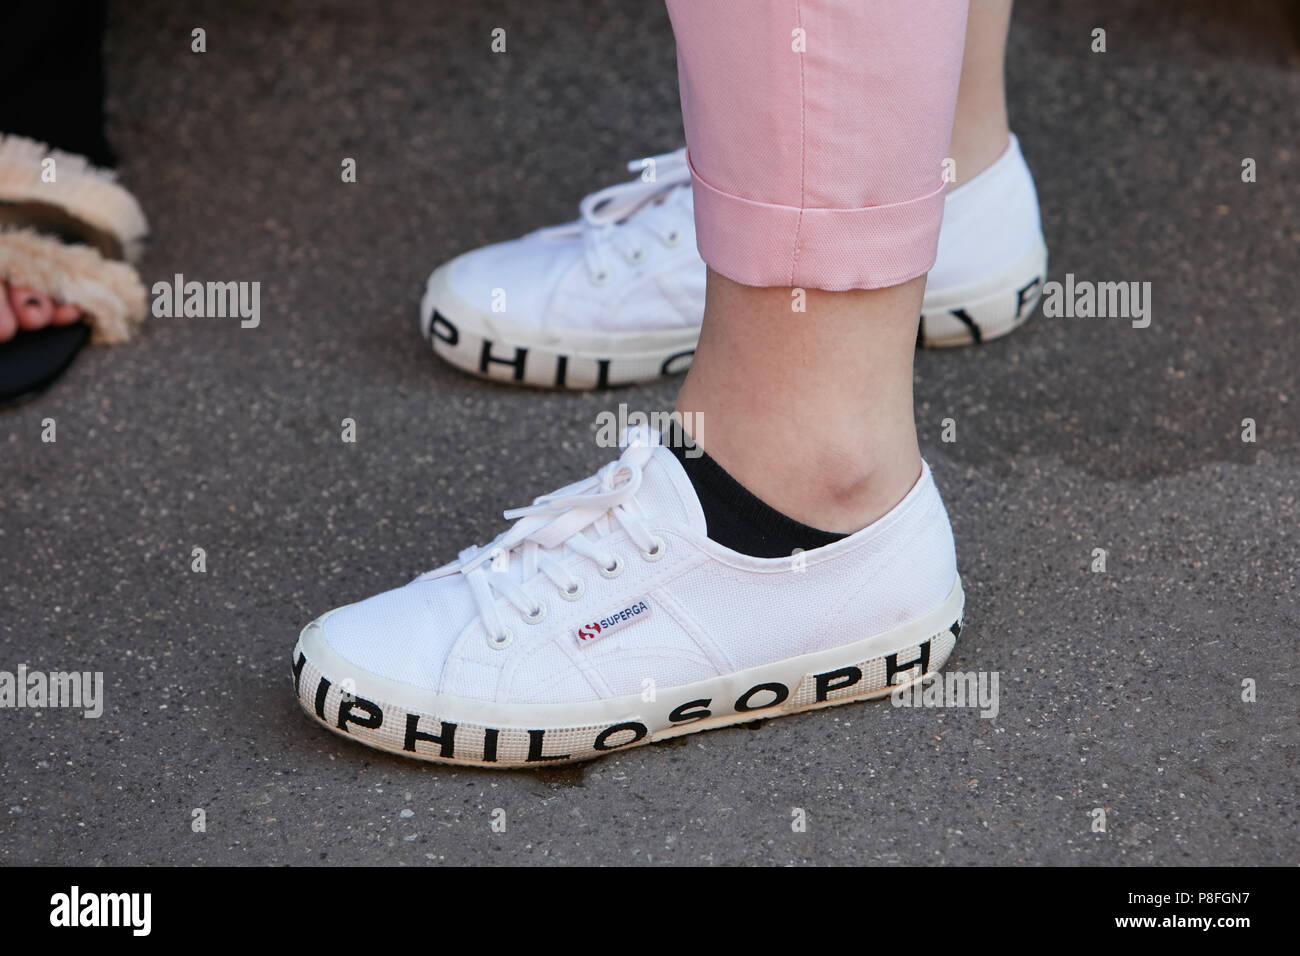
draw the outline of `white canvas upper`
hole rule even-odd
[[[947,516],[927,466],[902,502],[870,526],[831,545],[788,558],[764,559],[740,555],[711,541],[690,481],[674,456],[645,433],[596,476],[538,500],[541,505],[484,549],[467,549],[457,560],[402,587],[325,615],[313,625],[334,654],[346,662],[362,696],[369,676],[447,698],[524,704],[572,703],[639,694],[648,679],[661,688],[683,685],[858,641],[921,618],[945,601],[958,578]],[[588,642],[577,636],[582,628],[640,604],[646,608]],[[583,590],[576,600],[564,600],[563,588],[578,580]],[[623,567],[615,578],[600,574],[616,557]],[[529,624],[526,614],[544,605],[542,619]],[[505,644],[492,640],[502,632],[510,634]],[[649,559],[656,543],[663,545],[658,557]]]
[[[543,228],[511,241],[489,245],[458,257],[447,265],[449,289],[469,307],[551,331],[641,331],[698,327],[703,309],[705,268],[696,248],[692,192],[684,150],[654,158],[654,182],[639,179],[591,194],[582,201],[579,220]],[[494,311],[494,295],[506,294],[504,311]]]
[[[956,290],[983,282],[1005,270],[1007,265],[1021,260],[1041,241],[1041,222],[1036,188],[1016,137],[1012,134],[1009,146],[998,160],[970,180],[954,187],[947,193],[935,262],[928,275],[926,292],[931,301],[941,300]]]

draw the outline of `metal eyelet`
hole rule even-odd
[[[602,269],[601,271],[589,274],[589,278],[592,284],[598,286],[603,285],[608,281],[609,277],[608,271]]]
[[[521,615],[524,621],[531,625],[537,624],[545,618],[547,613],[547,605],[543,602],[538,602],[536,609],[534,613]]]
[[[624,565],[620,556],[615,555],[613,565],[607,568],[599,565],[598,570],[601,575],[607,579],[616,577],[623,572]]]
[[[661,538],[654,538],[654,545],[650,551],[640,551],[641,555],[645,560],[653,562],[661,559],[666,552],[666,542]]]
[[[579,578],[571,589],[560,589],[560,596],[567,601],[577,601],[582,595],[585,587],[583,581]]]
[[[636,264],[642,262],[645,257],[645,250],[640,247],[634,249],[628,259],[629,263]]]
[[[487,641],[490,647],[500,650],[506,648],[513,641],[513,634],[509,628],[505,628],[500,635],[487,635]]]
[[[668,246],[676,246],[680,240],[681,236],[679,230],[674,229],[662,237],[662,241]]]

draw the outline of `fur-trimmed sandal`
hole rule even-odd
[[[110,344],[124,342],[146,315],[146,291],[131,261],[139,259],[148,225],[136,199],[116,181],[112,173],[92,166],[82,157],[49,149],[34,140],[0,134],[0,283],[29,288],[52,299],[79,307],[83,319],[71,325],[50,325],[37,330],[21,330],[0,345],[0,403],[6,403],[47,386],[58,376],[87,342]]]

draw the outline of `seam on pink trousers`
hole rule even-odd
[[[789,285],[794,287],[800,251],[801,230],[803,221],[802,211],[807,202],[806,189],[807,170],[806,159],[806,88],[805,55],[801,50],[799,54],[800,82],[800,212],[795,229]],[[795,22],[797,28],[802,28],[802,11],[800,0],[795,0]]]
[[[698,247],[703,259],[713,270],[740,284],[761,287],[802,287],[836,291],[883,288],[904,282],[928,272],[935,258],[946,187],[942,181],[928,194],[895,203],[853,208],[793,206],[756,201],[721,190],[702,179],[687,151],[692,175]],[[793,249],[785,238],[798,228],[799,246]]]

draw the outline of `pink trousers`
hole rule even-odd
[[[693,185],[698,245],[710,268],[739,283],[754,286],[795,286],[836,291],[892,286],[926,273],[934,262],[945,192],[941,166],[949,145],[963,51],[968,0],[666,0],[677,43],[680,93]]]

